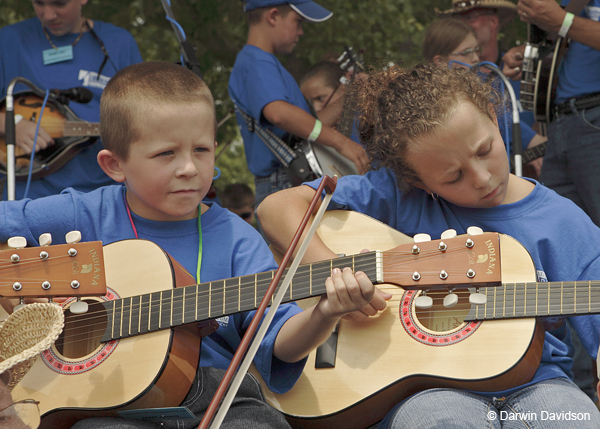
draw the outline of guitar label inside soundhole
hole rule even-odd
[[[446,291],[431,291],[426,294],[433,299],[433,306],[428,309],[417,309],[414,304],[414,299],[420,295],[421,291],[405,291],[400,308],[400,318],[403,326],[409,336],[422,343],[434,346],[441,346],[452,345],[472,335],[482,322],[473,322],[465,323],[464,319],[472,306],[469,302],[470,290],[463,291],[455,291],[459,298],[458,304],[451,308],[444,307],[443,300],[447,293]]]

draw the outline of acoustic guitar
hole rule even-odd
[[[37,152],[34,156],[32,171],[32,179],[39,179],[56,171],[62,167],[78,153],[85,148],[95,143],[100,135],[99,123],[92,123],[81,120],[67,105],[57,103],[47,102],[42,117],[40,126],[53,138],[55,143],[51,146]],[[24,119],[38,123],[44,99],[28,91],[14,94],[14,113],[22,115]],[[26,154],[20,147],[16,146],[15,151],[16,156],[15,175],[17,180],[27,180],[30,167],[30,154]],[[0,174],[6,174],[7,155],[4,137],[0,137]],[[5,112],[6,108],[5,104],[6,100],[4,98],[0,103],[0,112]]]
[[[378,422],[399,402],[417,392],[433,387],[446,387],[482,391],[498,391],[521,385],[532,378],[540,362],[545,332],[535,318],[553,315],[566,316],[576,314],[600,313],[600,281],[537,283],[535,268],[526,249],[510,236],[500,234],[494,244],[485,238],[487,249],[470,251],[465,248],[467,238],[487,237],[481,236],[458,236],[462,244],[460,249],[441,251],[440,240],[417,244],[421,257],[426,258],[432,286],[420,285],[434,301],[430,309],[417,308],[417,299],[423,294],[385,278],[378,287],[392,294],[385,311],[366,322],[341,321],[336,331],[337,341],[329,346],[332,350],[316,350],[311,353],[303,373],[293,388],[285,394],[275,394],[263,386],[268,402],[283,413],[294,428],[329,428],[364,429]],[[363,248],[392,248],[407,241],[407,237],[380,222],[356,212],[327,212],[318,234],[335,253],[358,252]],[[484,297],[484,305],[471,304],[469,298],[477,289],[456,287],[459,303],[450,309],[443,305],[449,289],[456,286],[453,275],[461,275],[471,267],[481,266],[477,274],[487,278],[487,267],[501,272],[501,284],[492,283],[478,290]],[[405,270],[423,276],[423,271],[414,268],[414,262],[400,257],[405,244],[391,251],[394,257],[393,271]],[[447,263],[446,258],[454,251],[468,253],[468,260]],[[352,231],[361,233],[359,240]],[[323,356],[334,356],[329,362]],[[449,275],[444,281],[443,270]]]
[[[85,298],[90,307],[85,314],[73,314],[70,310],[73,300],[65,302],[65,328],[55,345],[40,356],[30,371],[13,391],[14,400],[30,398],[40,401],[43,428],[69,428],[78,420],[94,415],[113,415],[121,410],[178,406],[191,387],[199,360],[200,341],[185,325],[195,327],[195,322],[211,319],[257,308],[273,277],[273,271],[195,285],[191,276],[154,243],[143,240],[125,240],[104,246],[103,252],[107,292],[105,296]],[[292,301],[322,295],[325,291],[325,281],[335,266],[350,266],[363,271],[375,282],[391,282],[419,287],[430,284],[435,288],[427,271],[431,261],[414,254],[410,243],[388,252],[371,252],[300,266],[283,301]],[[448,269],[461,263],[468,264],[470,252],[489,253],[487,240],[497,241],[497,234],[475,239],[474,248],[448,251]],[[453,281],[473,285],[499,278],[499,273],[470,278],[464,273]],[[413,281],[413,270],[422,270],[423,276],[418,283]],[[451,250],[465,240],[461,239],[447,240]],[[30,278],[37,278],[35,267],[39,262],[32,260]],[[12,278],[9,265],[5,270],[4,279]],[[397,269],[408,263],[411,270]]]

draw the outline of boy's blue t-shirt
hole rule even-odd
[[[121,69],[129,65],[142,62],[142,58],[133,36],[125,29],[100,21],[94,21],[94,31],[102,41],[110,57],[98,75],[105,56],[99,44],[89,31],[83,33],[82,37],[73,47],[73,59],[45,65],[43,59],[43,51],[52,48],[43,32],[39,19],[33,18],[0,28],[0,97],[6,97],[9,84],[14,77],[26,78],[43,91],[53,89],[67,89],[77,87],[85,87],[93,93],[93,99],[88,103],[69,102],[69,107],[82,120],[95,123],[99,123],[99,109],[101,94],[109,79]],[[99,167],[96,160],[97,153],[102,149],[102,143],[98,141],[77,154],[74,158],[59,170],[41,179],[32,181],[27,197],[34,198],[56,194],[68,187],[73,187],[79,190],[88,191],[101,186],[115,183]],[[58,47],[71,45],[79,34],[68,34],[60,37],[52,36],[53,42]],[[26,181],[18,181],[16,185],[16,199],[22,199],[26,185]],[[24,84],[16,84],[13,94],[30,89]],[[3,200],[7,199],[6,186],[4,186]],[[49,112],[49,105],[44,111]]]
[[[268,104],[274,101],[284,101],[300,108],[310,113],[308,105],[296,81],[275,56],[255,46],[247,45],[238,53],[231,73],[228,86],[229,94],[236,106],[257,120],[261,126],[272,131],[281,138],[285,133],[285,131],[275,127],[262,116],[262,110]],[[248,129],[244,120],[238,112],[237,119],[244,142],[246,157],[249,169],[255,176],[264,177],[270,175],[278,169],[281,165],[273,154],[256,133],[251,133]]]
[[[600,230],[578,206],[535,181],[535,188],[527,197],[515,203],[484,209],[478,209],[459,207],[442,199],[434,200],[423,190],[415,189],[408,193],[398,190],[393,172],[383,169],[368,172],[365,176],[347,176],[339,178],[329,209],[351,210],[366,214],[410,236],[420,233],[430,234],[433,239],[438,239],[445,230],[454,229],[460,234],[464,234],[469,226],[478,226],[484,230],[507,234],[518,240],[530,253],[540,281],[600,280],[600,252],[597,245],[600,239]],[[554,377],[572,377],[573,349],[569,329],[564,327],[551,331],[547,331],[540,366],[530,384]],[[575,316],[568,319],[577,332],[585,348],[595,360],[600,340],[600,315]],[[511,391],[487,393],[483,395],[502,397],[517,389]],[[316,189],[319,184],[318,180],[306,184]]]
[[[80,230],[83,241],[101,240],[105,244],[135,237],[124,201],[124,186],[107,186],[88,193],[82,193],[69,189],[59,195],[33,200],[0,202],[0,242],[4,242],[12,236],[19,235],[26,237],[30,246],[38,245],[37,240],[41,234],[51,232],[54,244],[64,243],[66,233],[73,230]],[[271,251],[256,230],[238,216],[213,203],[201,217],[202,237],[202,250],[201,281],[206,282],[273,270],[277,268]],[[198,219],[174,222],[161,222],[148,220],[132,214],[133,221],[139,237],[156,243],[195,277],[199,250]],[[280,306],[254,360],[265,381],[273,391],[281,393],[291,388],[302,372],[305,360],[291,364],[285,363],[273,356],[274,341],[282,325],[293,315],[302,311],[296,304],[285,304]],[[200,366],[211,366],[226,370],[255,312],[251,311],[218,319],[220,327],[215,333],[203,338],[201,351]]]

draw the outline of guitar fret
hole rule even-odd
[[[149,318],[148,331],[151,332],[160,329],[160,307],[161,301],[160,303],[161,293],[159,292],[155,292],[150,295],[149,308]]]
[[[133,296],[131,298],[130,321],[130,335],[137,335],[139,332],[139,328],[140,306],[141,296]]]
[[[171,321],[171,326],[178,326],[184,323],[184,288],[176,288],[172,290],[171,311],[170,317]]]
[[[121,329],[122,333],[122,336],[126,337],[131,335],[130,323],[131,303],[131,298],[129,297],[123,299],[122,302],[123,306],[122,307],[122,317],[121,315],[122,325]]]
[[[138,329],[140,333],[145,333],[149,331],[150,325],[149,327],[150,319],[150,295],[147,294],[140,297],[140,308],[139,325]]]

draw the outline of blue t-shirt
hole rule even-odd
[[[563,60],[558,69],[558,81],[556,91],[556,102],[561,103],[571,98],[600,92],[600,51],[594,49],[581,43],[571,40],[570,44]],[[600,0],[590,0],[579,16],[589,19],[596,22],[600,21]],[[563,0],[562,5],[564,6],[570,2]]]
[[[64,243],[65,234],[72,230],[80,230],[83,241],[101,240],[105,244],[125,239],[135,238],[124,200],[125,187],[121,186],[106,186],[85,194],[69,188],[59,195],[32,200],[0,202],[0,242],[5,242],[10,236],[23,235],[31,246],[36,246],[39,235],[49,232],[53,235],[53,244]],[[201,217],[202,237],[202,260],[200,277],[202,282],[223,279],[272,270],[277,268],[271,252],[262,238],[255,229],[236,215],[213,203]],[[148,220],[132,214],[133,221],[139,237],[156,243],[177,261],[190,273],[196,274],[199,249],[198,219],[174,222],[161,222]],[[296,304],[284,304],[279,307],[271,325],[253,361],[266,382],[274,392],[282,393],[291,388],[302,372],[305,360],[290,364],[281,361],[273,356],[274,341],[280,329],[289,318],[302,310]],[[255,312],[251,311],[219,318],[220,329],[202,340],[200,366],[209,366],[226,369],[230,362]]]
[[[284,135],[285,131],[275,127],[263,117],[262,110],[268,104],[274,101],[284,101],[300,108],[310,113],[308,105],[296,81],[273,54],[268,53],[255,46],[247,45],[238,53],[231,73],[228,86],[229,94],[236,106],[257,120],[261,126],[272,131],[280,137]],[[278,169],[281,165],[275,156],[259,137],[256,133],[251,133],[241,115],[237,114],[237,119],[244,142],[246,157],[249,169],[254,175],[260,177],[269,176]]]
[[[485,209],[464,208],[450,203],[442,199],[435,200],[419,188],[407,193],[398,190],[393,173],[386,169],[368,172],[365,176],[346,176],[339,179],[329,209],[351,210],[366,214],[410,236],[420,233],[430,234],[436,240],[446,229],[455,229],[458,234],[464,234],[469,226],[477,226],[486,231],[493,231],[509,235],[518,240],[530,253],[540,281],[600,280],[600,252],[596,243],[600,240],[600,230],[578,206],[535,181],[535,188],[528,196],[518,202]],[[541,364],[530,384],[554,377],[572,377],[573,349],[569,329],[564,327],[546,332]],[[574,326],[586,350],[595,360],[598,349],[600,330],[600,315],[569,317],[569,322]],[[504,392],[485,393],[485,395],[501,397],[517,389]],[[319,183],[315,181],[307,184],[316,189]]]
[[[5,97],[10,83],[14,77],[23,77],[29,80],[40,89],[66,89],[76,87],[84,87],[92,91],[93,97],[91,102],[84,104],[70,102],[69,106],[80,119],[91,122],[99,122],[99,108],[101,94],[109,79],[119,70],[129,65],[141,62],[142,58],[135,41],[128,31],[105,22],[94,21],[94,30],[103,43],[110,57],[103,68],[100,77],[98,73],[105,57],[98,42],[89,31],[85,32],[73,48],[73,56],[71,60],[44,65],[43,51],[53,49],[43,32],[41,22],[36,18],[32,18],[0,29],[0,96]],[[57,172],[40,179],[32,181],[27,197],[35,198],[59,193],[69,186],[82,191],[89,191],[100,186],[114,183],[100,168],[96,160],[97,153],[102,149],[102,143],[98,140],[95,144],[83,150]],[[73,34],[57,37],[49,34],[55,46],[60,47],[71,45],[79,35]],[[16,187],[16,199],[23,198],[26,182],[18,181]],[[13,95],[19,91],[29,90],[27,86],[18,83],[14,89]],[[5,185],[3,200],[7,198]]]

